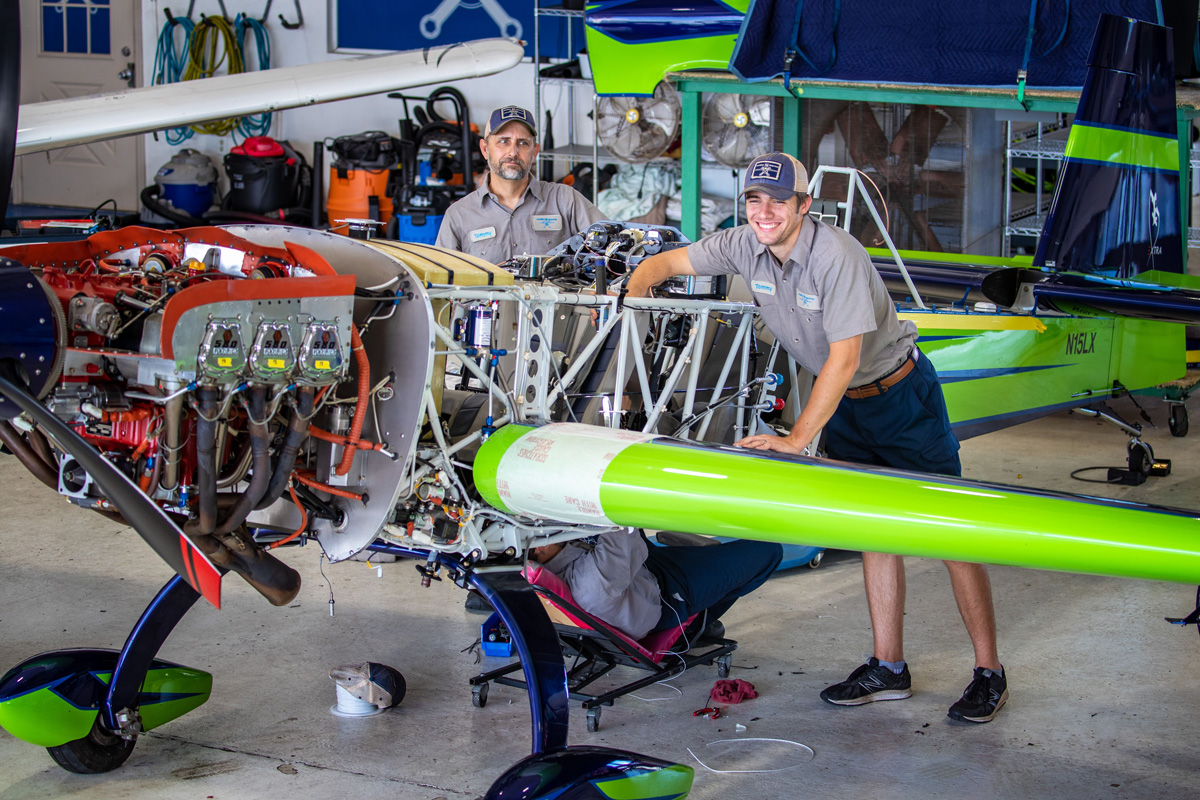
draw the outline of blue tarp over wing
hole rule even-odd
[[[1161,18],[1158,0],[1036,0],[996,3],[925,0],[751,0],[729,67],[742,81],[757,82],[785,76],[790,61],[790,78],[982,86],[1014,86],[1029,51],[1027,86],[1076,87],[1083,85],[1088,53],[1099,16],[1107,13],[1155,22]]]

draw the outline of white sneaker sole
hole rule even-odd
[[[883,690],[854,699],[844,700],[822,699],[831,704],[842,706],[857,706],[879,701],[899,700],[909,698],[912,694],[912,689],[905,689]]]

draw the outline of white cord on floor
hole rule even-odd
[[[714,769],[703,762],[690,747],[686,750],[702,767],[711,772],[722,774],[761,773],[768,773],[787,770],[800,765],[794,764],[784,767],[769,769],[754,769],[736,770]],[[748,738],[724,739],[711,742],[707,746],[731,742],[763,742],[787,744],[806,750],[809,754],[809,761],[816,753],[806,745],[789,740],[769,738],[746,737]]]

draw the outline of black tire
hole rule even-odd
[[[1128,467],[1131,472],[1148,476],[1153,462],[1153,455],[1148,445],[1140,442],[1132,442],[1128,448]]]
[[[486,706],[488,697],[489,683],[483,683],[472,687],[472,705],[477,708],[482,708]]]
[[[1168,427],[1172,436],[1179,438],[1186,436],[1189,430],[1189,421],[1188,412],[1185,406],[1178,404],[1171,404],[1170,409],[1168,423]]]
[[[727,654],[720,657],[716,660],[718,679],[725,679],[729,676],[731,668],[731,656]]]
[[[67,771],[78,774],[95,774],[109,772],[119,767],[128,759],[134,748],[137,740],[127,740],[101,729],[98,719],[87,736],[47,749],[54,762]]]
[[[588,732],[593,733],[597,732],[600,726],[601,706],[595,706],[587,710],[586,721]]]

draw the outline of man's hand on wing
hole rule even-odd
[[[734,446],[743,447],[750,449],[769,450],[787,454],[802,455],[806,445],[798,444],[789,437],[775,436],[767,434],[759,434],[744,438],[734,443]]]

